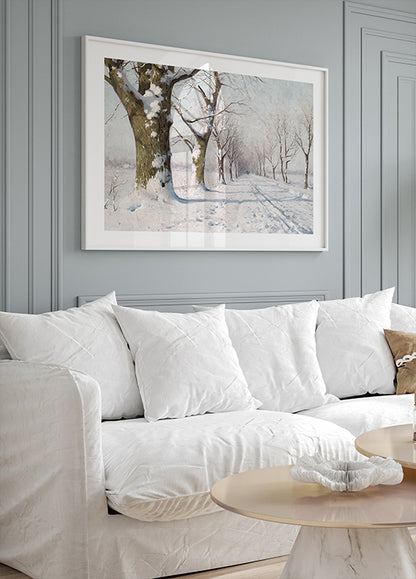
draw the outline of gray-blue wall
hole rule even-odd
[[[0,63],[2,71],[0,97],[0,309],[23,312],[38,312],[75,305],[77,296],[100,295],[112,290],[138,303],[142,295],[205,294],[209,296],[275,294],[285,299],[318,296],[333,298],[376,290],[383,286],[398,285],[401,302],[415,305],[416,253],[415,112],[416,6],[414,0],[375,0],[366,5],[334,0],[0,0]],[[81,36],[86,34],[326,67],[329,71],[329,252],[115,252],[81,251]]]

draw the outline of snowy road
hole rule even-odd
[[[149,231],[182,231],[289,234],[289,235],[308,234],[313,233],[313,212],[312,189],[304,190],[302,186],[302,175],[289,176],[291,183],[287,184],[273,179],[252,174],[245,174],[234,180],[222,185],[216,184],[217,174],[208,175],[208,189],[190,187],[186,172],[175,167],[174,176],[174,184],[175,192],[182,201],[169,204],[164,204],[144,194],[140,201],[131,192],[134,185],[134,172],[121,174],[123,185],[119,190],[120,195],[117,211],[111,210],[111,206],[106,212],[106,229]]]
[[[256,196],[259,202],[263,205],[265,209],[276,221],[280,223],[284,233],[299,234],[311,233],[310,231],[301,224],[296,217],[285,209],[284,202],[277,197],[270,197],[270,180],[262,177],[253,176],[248,179],[251,189]]]

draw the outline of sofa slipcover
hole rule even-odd
[[[354,438],[351,433],[330,422],[318,420],[312,417],[273,411],[258,411],[254,410],[202,415],[187,418],[149,423],[142,419],[105,422],[102,426],[102,435],[107,497],[111,507],[127,516],[144,521],[169,521],[199,516],[221,510],[210,499],[209,492],[212,485],[225,476],[252,469],[296,463],[298,457],[318,452],[328,460],[342,457],[346,460],[358,460],[359,456],[354,449]]]
[[[107,510],[102,448],[100,388],[94,379],[81,373],[58,367],[15,361],[0,362],[0,491],[0,561],[37,579],[150,579],[220,567],[287,554],[291,549],[298,527],[249,519],[226,511],[180,521],[160,522],[142,522],[120,514],[110,515]]]

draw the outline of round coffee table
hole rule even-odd
[[[413,440],[413,427],[410,423],[382,428],[367,432],[356,438],[355,445],[356,449],[362,454],[369,457],[374,456],[391,457],[401,464],[405,469],[405,476],[407,476],[407,469],[416,469],[416,444]]]
[[[416,550],[407,527],[416,525],[416,471],[399,485],[388,486],[380,485],[357,492],[334,492],[318,484],[303,483],[293,480],[290,475],[290,465],[250,471],[230,476],[216,483],[211,490],[211,496],[214,502],[225,509],[248,517],[289,524],[302,525],[282,575],[280,579],[347,579],[359,577],[363,579],[416,579]]]

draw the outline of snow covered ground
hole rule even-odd
[[[224,185],[214,185],[217,177],[214,171],[207,175],[207,184],[210,189],[206,191],[193,189],[188,186],[190,175],[185,167],[176,167],[174,173],[174,186],[176,194],[188,202],[184,203],[177,201],[165,203],[144,192],[138,197],[137,193],[131,193],[134,189],[134,167],[126,166],[117,170],[107,168],[106,181],[106,191],[113,182],[113,193],[107,199],[105,210],[105,229],[124,231],[150,231],[264,233],[309,234],[313,233],[313,189],[303,190],[303,174],[288,175],[291,183],[287,184],[273,179],[252,174],[246,174]]]

